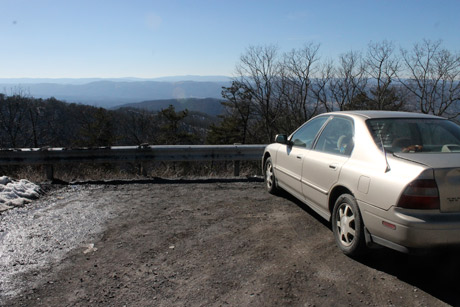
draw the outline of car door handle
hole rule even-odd
[[[303,157],[303,155],[297,155],[297,157],[296,155],[297,159],[302,159]]]
[[[328,168],[335,170],[337,169],[338,165],[336,164],[332,164],[328,166],[330,167]]]

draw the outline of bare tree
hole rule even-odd
[[[81,127],[79,135],[80,137],[80,145],[92,147],[107,146],[112,146],[115,142],[116,137],[114,133],[114,125],[112,113],[102,108],[97,108],[95,109],[81,109],[82,113],[78,115],[80,115],[80,123]]]
[[[320,65],[316,77],[313,81],[312,91],[318,105],[322,105],[322,109],[327,112],[334,111],[334,105],[331,88],[331,84],[334,79],[334,64],[332,60],[328,60]]]
[[[43,135],[43,128],[42,130],[40,124],[42,117],[44,108],[34,99],[30,99],[28,104],[26,118],[28,122],[28,128],[31,140],[33,147],[37,148],[41,145],[40,141]],[[41,99],[38,101],[41,102]]]
[[[320,59],[318,53],[320,45],[318,44],[309,43],[300,49],[295,49],[288,53],[284,54],[282,64],[279,71],[280,76],[278,84],[280,96],[280,99],[291,117],[290,123],[295,125],[288,130],[291,130],[317,114],[319,104],[315,99],[312,91],[313,77],[318,71],[318,63]]]
[[[279,67],[278,52],[278,47],[272,45],[268,46],[252,46],[247,49],[245,54],[240,57],[240,62],[236,67],[236,80],[248,90],[252,98],[252,102],[257,113],[261,117],[263,130],[265,135],[264,142],[268,142],[272,141],[277,129],[276,124],[277,117],[280,113],[280,106],[277,99],[275,99],[275,83],[278,76]]]
[[[368,85],[369,109],[386,110],[397,110],[401,109],[403,105],[403,101],[398,94],[397,87],[394,86],[393,82],[397,75],[400,66],[399,59],[395,56],[393,43],[387,41],[383,41],[378,43],[369,43],[366,57],[364,61],[367,74],[371,81]]]
[[[420,44],[418,43],[414,45],[411,51],[401,49],[406,75],[399,76],[399,80],[414,97],[418,106],[418,110],[423,113],[428,113],[440,116],[444,115],[451,118],[454,118],[460,115],[458,104],[460,100],[460,56],[442,48],[441,41],[435,41],[425,40]]]
[[[26,115],[27,109],[27,98],[20,96],[22,95],[5,96],[4,94],[0,94],[0,129],[2,129],[4,134],[7,138],[7,139],[3,141],[2,147],[11,147],[15,148],[24,145],[20,142],[24,139],[24,130],[23,132],[24,119]]]
[[[248,133],[249,135],[250,121],[254,114],[251,91],[243,84],[241,84],[237,81],[233,81],[231,87],[224,87],[222,91],[222,97],[226,99],[226,101],[222,103],[225,106],[229,116],[234,117],[237,124],[241,129],[241,134],[239,142],[245,144],[247,141]]]
[[[360,53],[352,51],[344,54],[339,57],[339,64],[335,72],[335,77],[331,82],[330,88],[335,103],[339,110],[344,110],[349,108],[355,100],[357,96],[365,92],[368,80],[365,73],[365,66]]]
[[[121,109],[116,112],[117,119],[120,124],[116,127],[125,138],[125,142],[130,145],[135,144],[140,145],[146,143],[150,144],[154,143],[154,132],[157,130],[155,126],[155,117],[153,113],[147,110],[143,109]]]

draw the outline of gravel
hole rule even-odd
[[[352,259],[343,255],[335,245],[329,224],[299,202],[286,195],[277,197],[266,193],[262,183],[249,180],[193,180],[62,186],[54,188],[47,195],[23,208],[14,208],[0,215],[0,305],[9,306],[169,306],[173,305],[186,306],[280,306],[346,306],[436,306],[460,304],[458,251],[435,256],[418,257],[405,255],[384,248],[375,250],[362,259]]]

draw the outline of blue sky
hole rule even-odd
[[[376,42],[384,40],[392,41],[398,46],[409,47],[423,39],[442,40],[443,46],[451,51],[460,51],[460,0],[417,1],[413,0],[361,0],[297,1],[283,0],[275,1],[237,0],[215,1],[155,0],[0,0],[0,78],[30,78],[133,77],[148,78],[178,75],[232,75],[241,54],[251,45],[277,45],[282,52],[301,47],[308,42],[321,43],[320,53],[322,57],[335,59],[339,54],[352,50],[365,50],[370,41]]]

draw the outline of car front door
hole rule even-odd
[[[304,156],[302,168],[302,176],[301,183],[303,195],[310,204],[326,214],[328,214],[328,194],[332,186],[337,182],[342,166],[349,158],[353,149],[354,145],[353,141],[354,129],[352,120],[344,117],[333,117],[327,124],[321,133],[313,148],[308,155]]]
[[[279,147],[276,157],[275,169],[278,182],[282,188],[299,197],[302,196],[301,177],[303,158],[307,155],[311,148],[319,131],[330,116],[320,116],[309,121],[298,129],[290,136],[288,145],[282,146]]]

